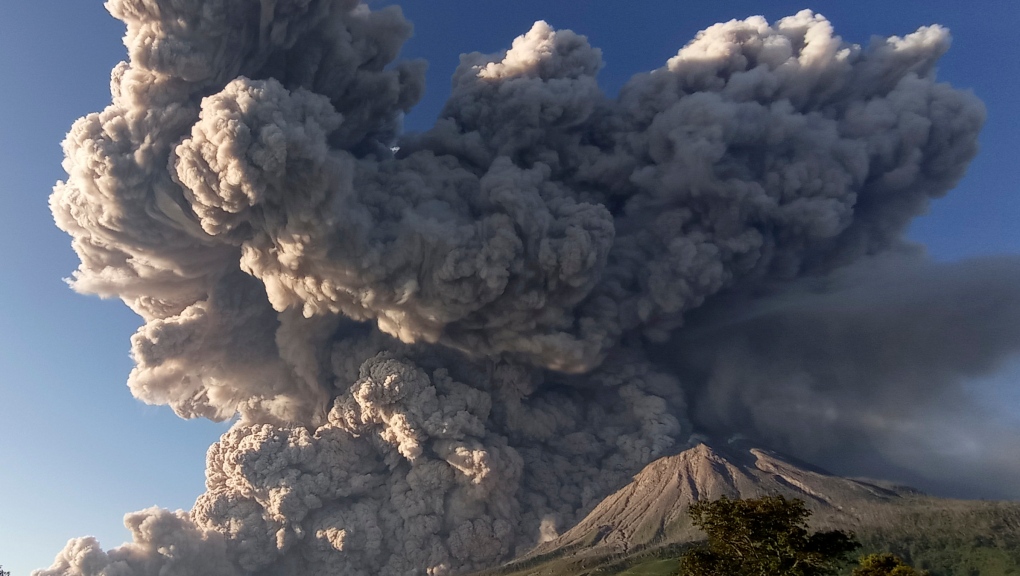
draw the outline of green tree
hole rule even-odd
[[[848,554],[860,547],[852,533],[833,531],[809,533],[806,522],[811,513],[800,499],[788,500],[782,496],[767,496],[755,499],[731,500],[724,497],[716,501],[696,503],[688,510],[694,524],[708,534],[708,544],[692,549],[680,558],[681,573],[690,576],[820,576],[836,574],[839,566],[847,561]]]
[[[853,570],[852,576],[929,576],[927,571],[915,569],[897,556],[889,553],[871,554],[860,558],[858,567]]]

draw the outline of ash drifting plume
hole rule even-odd
[[[767,418],[770,382],[740,375],[764,354],[796,348],[796,333],[770,347],[742,350],[732,328],[771,316],[763,311],[819,282],[835,295],[803,303],[805,325],[827,314],[841,289],[869,292],[867,265],[905,248],[900,236],[910,220],[957,183],[974,153],[985,111],[977,98],[934,81],[934,65],[950,44],[947,31],[935,26],[861,47],[843,42],[823,17],[806,11],[769,25],[762,17],[720,24],[704,31],[659,70],[636,76],[612,99],[597,87],[602,54],[582,36],[538,23],[504,53],[463,55],[448,102],[432,130],[400,136],[400,120],[423,93],[424,64],[396,60],[412,28],[395,7],[374,11],[353,0],[108,1],[108,10],[126,23],[129,60],[112,71],[112,105],[77,122],[65,142],[67,181],[56,186],[51,203],[58,226],[70,233],[82,263],[72,280],[77,291],[121,298],[145,320],[132,341],[131,391],[145,402],[169,405],[182,417],[241,418],[207,453],[207,489],[190,512],[144,511],[127,516],[134,542],[105,553],[92,538],[74,540],[41,575],[244,574],[454,574],[498,563],[567,527],[649,461],[683,447],[695,427],[747,433],[798,448],[797,437]],[[1015,348],[1015,331],[992,329],[977,332],[996,342],[986,351],[944,356],[950,380],[992,365]],[[1006,260],[931,296],[938,303],[1016,278],[1020,263]],[[834,403],[860,385],[880,397],[901,385],[894,377],[862,383],[839,379]],[[802,449],[826,452],[859,424],[847,420],[821,445]],[[1016,311],[1017,297],[1003,289],[1003,307]],[[828,393],[808,386],[803,397]]]
[[[988,416],[968,397],[966,382],[991,374],[1020,349],[1020,259],[1011,256],[933,266],[909,250],[895,250],[854,263],[821,279],[804,279],[779,291],[754,298],[719,299],[691,315],[689,329],[668,344],[685,351],[673,360],[673,372],[679,375],[694,402],[691,413],[702,429],[720,434],[743,434],[796,453],[838,472],[879,476],[895,474],[920,486],[963,497],[1019,497],[1014,484],[1020,467],[1020,432]]]

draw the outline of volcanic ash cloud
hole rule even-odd
[[[123,299],[145,322],[132,339],[131,391],[144,402],[168,405],[184,418],[241,419],[207,454],[207,489],[190,512],[143,511],[126,516],[134,542],[105,553],[93,539],[74,539],[40,575],[270,574],[452,574],[496,564],[569,526],[649,461],[682,447],[693,430],[685,388],[670,366],[642,349],[645,343],[669,343],[690,312],[723,293],[754,301],[758,289],[782,290],[899,246],[905,225],[957,182],[973,154],[985,111],[975,97],[934,81],[934,64],[949,45],[948,33],[936,26],[862,47],[842,42],[825,19],[807,11],[771,24],[758,17],[716,25],[702,32],[659,70],[635,76],[614,99],[597,87],[602,54],[582,36],[539,22],[502,54],[465,54],[453,78],[452,94],[434,128],[422,134],[399,135],[400,120],[423,93],[423,62],[395,60],[412,29],[396,7],[374,11],[352,0],[109,0],[110,13],[126,23],[129,59],[112,71],[112,105],[75,123],[64,145],[68,180],[56,186],[51,202],[57,224],[70,234],[82,263],[72,279],[78,291]]]

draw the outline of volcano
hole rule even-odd
[[[434,126],[403,134],[402,121],[424,94],[426,62],[401,57],[414,28],[399,7],[350,0],[110,0],[104,4],[125,26],[126,59],[110,73],[110,105],[75,122],[64,143],[66,179],[55,184],[49,206],[82,262],[69,281],[79,292],[120,299],[141,318],[131,342],[130,390],[138,399],[190,418],[235,422],[207,452],[205,489],[188,512],[151,508],[125,516],[132,541],[105,551],[96,537],[73,538],[39,576],[279,576],[459,576],[513,561],[537,566],[547,558],[598,562],[669,551],[699,538],[684,513],[694,499],[778,492],[810,502],[816,522],[858,530],[893,525],[914,510],[953,510],[954,505],[877,483],[843,480],[756,447],[692,445],[695,433],[746,437],[836,467],[879,476],[899,466],[921,478],[1019,498],[1020,428],[994,425],[991,412],[965,393],[971,382],[995,373],[1020,350],[1020,256],[936,263],[905,237],[912,221],[957,185],[976,153],[986,110],[978,97],[937,80],[937,61],[950,48],[950,32],[936,24],[859,45],[844,40],[825,17],[806,9],[771,23],[760,15],[709,26],[653,71],[639,71],[613,95],[602,89],[603,53],[585,35],[538,21],[498,52],[464,54]],[[869,449],[897,445],[896,458]]]
[[[844,478],[780,453],[741,442],[713,444],[700,443],[680,453],[655,460],[634,476],[632,481],[596,505],[580,522],[501,568],[481,573],[520,576],[564,576],[625,573],[629,566],[647,566],[641,574],[650,573],[659,564],[670,574],[669,563],[689,545],[705,537],[691,522],[687,511],[694,502],[723,498],[738,499],[775,495],[802,500],[811,512],[810,525],[815,530],[839,529],[854,532],[864,546],[862,552],[892,551],[938,576],[1009,574],[1020,569],[1020,502],[961,500],[934,497],[912,488],[876,480]]]

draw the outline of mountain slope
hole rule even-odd
[[[718,499],[723,496],[731,498],[751,498],[769,494],[776,494],[804,500],[813,513],[812,517],[816,525],[846,525],[847,521],[860,520],[876,513],[874,507],[917,496],[915,491],[890,489],[830,475],[818,470],[792,464],[767,451],[754,448],[742,452],[732,451],[723,452],[702,444],[682,453],[655,461],[634,477],[634,481],[601,502],[584,520],[555,540],[536,548],[534,554],[548,553],[556,548],[586,543],[619,552],[632,551],[668,536],[674,541],[690,541],[700,538],[687,519],[687,509],[694,501]]]
[[[602,501],[581,522],[550,542],[544,543],[508,565],[486,574],[541,575],[612,574],[642,558],[676,554],[681,547],[704,537],[691,523],[686,511],[692,502],[728,498],[752,498],[772,493],[803,500],[811,511],[812,528],[854,530],[868,550],[889,550],[907,557],[939,576],[986,574],[985,563],[997,566],[995,574],[1020,574],[1020,503],[963,501],[934,498],[908,488],[839,477],[764,449],[735,446],[716,448],[701,444],[684,452],[654,461],[636,475],[633,481]],[[669,574],[667,562],[660,562],[647,571],[629,573]]]

